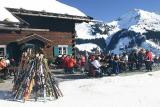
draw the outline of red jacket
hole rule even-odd
[[[150,51],[146,53],[146,60],[152,61],[152,51],[151,53]]]
[[[75,66],[76,62],[76,60],[72,58],[70,58],[67,63],[67,67],[69,68],[73,68]]]

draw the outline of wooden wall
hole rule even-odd
[[[53,46],[58,45],[71,45],[72,43],[72,33],[70,32],[45,32],[29,31],[22,31],[19,33],[14,32],[8,33],[0,33],[0,42],[1,46],[3,44],[7,44],[11,42],[16,42],[16,40],[30,35],[35,34],[39,35],[52,41],[52,44]]]
[[[52,41],[49,47],[45,48],[44,54],[48,57],[46,58],[53,59],[53,47],[59,45],[70,45],[71,47],[72,43],[72,41],[73,37],[72,39],[73,34],[70,32],[49,32],[45,31],[47,32],[33,31],[22,31],[17,33],[15,32],[5,33],[1,33],[1,30],[0,33],[0,45],[5,45],[3,44],[10,45],[8,44],[13,43],[15,44],[18,39],[21,39],[25,37],[29,36],[33,34],[36,34],[41,36]],[[11,54],[14,54],[15,58],[17,58],[18,59],[17,62],[19,61],[19,56],[22,56],[20,55],[16,55],[17,54],[20,53],[18,47],[20,47],[20,45],[17,45],[13,47],[17,47],[17,49],[13,51],[16,51],[16,54],[15,54],[15,52]]]
[[[21,25],[19,26],[26,29],[24,30],[17,30],[11,29],[5,30],[7,29],[0,30],[0,45],[8,44],[12,43],[16,43],[17,41],[18,40],[31,35],[35,34],[43,37],[51,41],[50,45],[51,46],[45,49],[46,53],[46,54],[49,58],[53,57],[53,47],[59,45],[67,45],[72,46],[74,38],[75,28],[75,21],[70,19],[62,19],[46,17],[36,16],[20,15],[17,17],[19,17],[23,20],[29,24],[27,25],[25,25],[26,23],[23,25]],[[41,31],[33,30],[34,29],[47,29],[50,31]],[[28,27],[28,30],[25,30],[27,29]],[[31,29],[32,28],[32,31]]]

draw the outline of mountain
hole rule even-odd
[[[78,41],[87,41],[87,43],[91,42],[96,44],[100,47],[102,51],[110,51],[116,54],[122,53],[124,51],[131,50],[129,49],[136,48],[141,48],[150,49],[154,54],[159,55],[160,53],[160,45],[159,47],[160,41],[159,43],[160,37],[160,14],[155,13],[153,12],[149,12],[139,9],[135,9],[131,11],[130,11],[113,21],[108,23],[103,22],[99,22],[83,23],[76,26],[77,35]],[[101,45],[99,44],[104,44],[105,42],[105,45]],[[97,41],[98,40],[101,39],[101,40],[102,41]],[[96,40],[97,42],[92,42]],[[77,43],[80,44],[80,42]]]
[[[117,27],[121,29],[127,29],[133,31],[142,33],[146,32],[146,30],[160,31],[160,15],[153,12],[149,12],[142,10],[138,9],[134,9],[134,10],[127,13],[120,17],[116,20],[111,22],[112,23],[108,23],[108,25]]]

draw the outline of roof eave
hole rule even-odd
[[[93,20],[93,18],[88,16],[79,16],[64,14],[52,13],[43,11],[39,11],[27,10],[23,9],[9,8],[5,8],[8,10],[13,14],[16,15],[24,15],[33,16],[48,17],[54,18],[65,19],[77,21],[79,21],[84,22],[82,21],[86,22],[89,22]]]

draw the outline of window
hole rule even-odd
[[[65,55],[63,54],[68,55],[72,55],[72,47],[67,45],[59,45],[54,47],[53,48],[53,52],[54,50],[53,55],[54,56]]]
[[[4,48],[0,48],[0,57],[4,57]]]
[[[6,55],[6,45],[0,45],[0,58],[7,56]]]
[[[62,52],[62,47],[57,48],[59,49],[59,55],[60,55],[64,54]]]
[[[67,54],[67,47],[63,47],[63,54]]]
[[[58,45],[59,53],[59,55],[68,54],[67,52],[68,46],[66,45]]]

